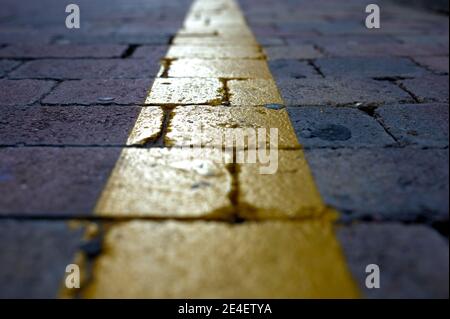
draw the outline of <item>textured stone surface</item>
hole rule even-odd
[[[28,105],[37,102],[54,87],[56,83],[52,81],[24,80],[4,80],[0,79],[0,106]]]
[[[62,83],[46,97],[41,101],[45,104],[58,105],[76,104],[74,105],[93,105],[101,103],[109,104],[138,105],[144,104],[148,91],[152,84],[153,80],[142,79],[137,80],[90,80],[66,81]]]
[[[262,107],[247,107],[227,108],[204,106],[182,106],[174,109],[169,125],[165,140],[167,146],[185,146],[190,145],[208,147],[233,147],[233,137],[238,141],[242,141],[241,147],[250,147],[255,150],[260,146],[259,142],[263,141],[264,147],[285,148],[298,148],[299,146],[297,139],[293,130],[286,110],[272,110]],[[271,129],[277,130],[275,144],[270,143],[275,137],[271,137]],[[248,137],[254,136],[254,140],[245,140],[246,135]],[[259,129],[265,130],[260,134]],[[215,140],[215,137],[220,138],[220,140]]]
[[[260,106],[270,104],[283,104],[283,100],[281,97],[276,84],[273,79],[255,79],[253,80],[234,80],[228,81],[229,97],[231,105],[236,106]]]
[[[209,149],[154,149],[124,149],[104,189],[96,207],[96,214],[105,217],[147,217],[170,218],[229,218],[233,212],[230,197],[232,190],[232,182],[230,173],[225,165],[231,161],[226,153],[223,157]]]
[[[133,58],[146,59],[153,61],[158,61],[166,56],[167,50],[168,50],[168,46],[160,46],[154,45],[152,46],[139,46],[134,52],[131,57]]]
[[[256,46],[251,46],[247,45],[243,46],[232,45],[228,46],[213,46],[175,45],[171,46],[167,54],[167,58],[173,59],[188,58],[215,59],[259,59],[263,57],[263,53],[262,53],[260,48]]]
[[[273,76],[275,79],[290,78],[296,79],[309,78],[316,78],[320,77],[316,70],[308,62],[295,60],[293,59],[288,60],[282,59],[278,59],[280,60],[269,61],[269,67]]]
[[[443,46],[434,44],[423,44],[397,43],[388,40],[388,41],[368,43],[350,40],[337,43],[327,43],[322,40],[320,45],[326,52],[332,56],[343,57],[388,57],[386,56],[401,57],[422,56],[424,57],[436,55],[444,55],[448,54],[448,49]],[[370,35],[369,39],[373,39]]]
[[[159,105],[168,104],[172,105],[201,104],[205,104],[216,105],[220,104],[223,98],[223,87],[221,82],[217,79],[204,79],[198,78],[194,79],[182,78],[159,78],[154,81],[154,83],[146,100],[146,104],[155,104]]]
[[[90,60],[86,59],[44,59],[42,60],[31,61],[24,64],[10,74],[10,78],[22,79],[26,78],[41,79],[124,79],[147,78],[152,78],[156,76],[160,66],[155,61],[147,60],[139,60],[131,59],[127,60],[105,59],[95,59]]]
[[[376,113],[389,131],[396,139],[405,144],[417,144],[421,146],[427,146],[448,147],[449,141],[449,104],[411,104],[409,105],[390,105],[376,109]]]
[[[378,78],[389,77],[407,77],[424,75],[428,72],[424,69],[419,67],[410,60],[409,59],[392,57],[379,57],[375,58],[365,57],[354,57],[350,58],[329,58],[319,59],[314,62],[325,76],[338,77],[349,77],[353,78],[362,77]]]
[[[434,56],[432,57],[415,57],[414,60],[421,65],[433,71],[448,74],[449,72],[449,57],[447,56]]]
[[[116,58],[121,56],[126,51],[127,47],[123,45],[111,45],[107,44],[97,45],[43,45],[21,44],[17,44],[6,47],[0,50],[0,57],[5,58]]]
[[[404,88],[410,92],[421,102],[449,102],[449,76],[429,76],[429,77],[404,80],[400,81],[400,83]]]
[[[288,110],[293,125],[300,142],[304,147],[362,147],[387,146],[396,143],[384,130],[382,126],[373,118],[359,110],[350,108],[324,107],[290,107]]]
[[[80,243],[83,229],[81,228],[74,230],[69,228],[65,222],[43,221],[23,221],[1,220],[0,225],[0,261],[2,265],[0,269],[0,298],[57,298],[62,283],[65,275],[66,266],[71,263]]]
[[[180,59],[172,62],[168,73],[170,77],[189,77],[212,78],[237,78],[254,79],[260,78],[265,79],[272,78],[266,62],[261,60],[241,60],[237,61],[233,60],[212,60],[190,59]]]
[[[278,46],[268,47],[265,52],[269,60],[290,59],[314,59],[319,58],[323,56],[314,46],[310,45],[301,45],[303,46],[297,45],[299,46]]]
[[[0,153],[0,194],[0,215],[5,216],[62,217],[90,216],[92,212],[97,199],[120,153],[120,149],[76,148],[1,148]]]
[[[357,79],[359,80],[319,79],[277,79],[278,87],[284,100],[287,105],[303,105],[307,106],[324,105],[357,105],[358,103],[367,104],[379,104],[393,102],[412,102],[410,95],[391,83],[382,81],[368,80]]]
[[[388,149],[334,150],[306,150],[307,159],[321,194],[325,202],[343,213],[342,219],[356,219],[365,218],[379,220],[414,221],[421,220],[447,220],[449,203],[447,194],[449,190],[448,150],[426,150],[386,148]]]
[[[403,299],[418,298],[438,298],[447,299],[449,295],[449,251],[448,242],[432,229],[424,226],[417,225],[409,226],[394,223],[382,224],[370,224],[366,223],[343,227],[338,230],[338,237],[345,253],[350,268],[364,295],[369,298],[399,298]],[[377,264],[380,268],[380,289],[366,289],[365,281],[368,274],[365,272],[366,266],[371,264]]]
[[[113,226],[106,236],[104,244],[106,253],[97,260],[94,269],[93,282],[85,292],[84,297],[107,298],[256,298],[303,298],[336,297],[345,298],[359,296],[342,259],[341,253],[329,223],[318,221],[309,221],[294,223],[271,222],[259,223],[250,223],[234,226],[222,223],[207,223],[203,222],[187,223],[166,222],[160,223],[136,221]]]
[[[65,107],[52,106],[48,107],[2,107],[2,117],[0,129],[0,145],[16,145],[20,144],[29,145],[82,145],[86,146],[93,145],[125,145],[136,120],[141,111],[141,107],[101,106],[84,107],[76,106]],[[146,130],[151,136],[159,134],[162,123],[162,111],[157,107],[147,107],[154,111],[146,115],[156,121]]]
[[[239,192],[238,196],[239,214],[243,217],[253,219],[282,218],[304,218],[317,217],[324,213],[325,208],[319,194],[302,151],[279,151],[271,149],[269,160],[265,163],[260,159],[254,164],[247,162],[244,164],[239,165]]]
[[[0,77],[2,77],[4,76],[10,71],[22,63],[20,61],[8,60],[0,60]]]

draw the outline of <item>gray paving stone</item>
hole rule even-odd
[[[273,76],[275,79],[290,78],[294,79],[311,78],[319,78],[321,77],[315,70],[313,66],[304,61],[300,61],[292,59],[287,60],[279,59],[281,60],[269,61],[269,67]]]
[[[82,217],[91,216],[97,200],[120,154],[121,148],[47,148],[34,147],[30,148],[4,148],[0,149],[0,207],[0,215],[17,217],[22,216],[45,217]]]
[[[297,105],[309,106],[324,105],[357,105],[358,103],[367,104],[378,104],[394,102],[413,102],[412,97],[407,93],[392,83],[384,81],[377,81],[369,79],[356,79],[352,80],[346,79],[334,79],[328,78],[326,79],[281,79],[277,80],[278,86],[286,104],[294,106]]]
[[[153,61],[158,61],[166,56],[166,54],[168,50],[168,46],[139,46],[132,55],[131,57],[134,58],[144,58]]]
[[[408,105],[393,105],[381,107],[375,111],[390,133],[394,135],[397,140],[404,144],[417,144],[421,146],[438,147],[448,147],[449,143],[449,104],[412,104]]]
[[[449,72],[449,57],[447,56],[433,56],[431,57],[414,57],[414,60],[421,65],[435,72],[448,74]]]
[[[319,59],[314,62],[325,76],[338,77],[368,77],[372,78],[395,77],[408,77],[419,76],[427,74],[427,70],[419,67],[409,59],[394,57],[348,57],[344,58],[329,58]]]
[[[101,59],[91,60],[83,59],[79,60],[75,59],[45,59],[27,62],[10,74],[10,78],[21,79],[27,78],[40,79],[124,79],[151,78],[155,77],[160,69],[160,65],[150,60],[137,60],[133,59],[123,60],[111,59],[105,60]]]
[[[28,105],[36,102],[53,88],[56,83],[52,81],[28,80],[12,80],[0,79],[0,106]]]
[[[72,263],[76,252],[82,239],[83,229],[72,230],[65,222],[35,221],[23,221],[1,220],[0,225],[0,266],[0,298],[57,298],[59,290],[64,279],[66,266]]]
[[[44,45],[20,44],[9,46],[0,50],[0,57],[5,58],[116,58],[121,56],[126,50],[128,46],[120,45],[109,45],[107,44],[95,45]]]
[[[44,31],[33,30],[28,28],[10,27],[3,27],[0,31],[0,44],[8,44],[31,43],[38,45],[43,44],[47,44],[51,41],[54,36],[54,34]]]
[[[356,43],[335,43],[331,44],[322,44],[321,46],[325,52],[331,56],[340,57],[384,57],[391,56],[404,57],[421,56],[448,55],[448,49],[438,44],[420,44],[390,43],[366,43],[362,44]]]
[[[394,144],[394,140],[388,135],[377,121],[360,110],[350,108],[332,107],[292,107],[288,108],[291,121],[300,143],[305,147],[315,148],[320,147],[340,147],[385,146]]]
[[[431,228],[415,225],[409,226],[392,223],[372,224],[358,224],[338,229],[337,234],[342,246],[352,273],[360,288],[367,298],[375,299],[380,298],[403,299],[426,298],[436,298],[449,299],[449,252],[448,241],[442,237]],[[377,264],[380,268],[380,289],[367,289],[365,283],[367,275],[365,268],[371,264]]]
[[[421,102],[440,102],[449,103],[449,76],[429,76],[425,77],[403,80],[399,82],[404,88],[410,92]]]
[[[141,107],[105,106],[98,105],[93,107],[76,106],[5,107],[1,108],[2,117],[0,121],[0,145],[7,145],[11,146],[18,145],[79,145],[83,146],[96,145],[125,145],[129,134],[140,112]]]
[[[310,45],[297,45],[295,46],[276,46],[265,48],[265,52],[269,60],[290,59],[314,59],[319,58],[323,56],[314,46]]]
[[[46,97],[41,101],[45,104],[54,105],[68,105],[66,104],[81,105],[112,104],[125,105],[140,105],[144,104],[148,91],[151,87],[153,80],[147,79],[140,79],[138,80],[90,80],[68,81],[62,83]]]
[[[448,220],[449,208],[449,157],[448,150],[433,149],[423,150],[412,148],[384,148],[382,149],[367,149],[351,150],[345,149],[335,150],[315,149],[306,151],[307,158],[322,196],[326,203],[336,208],[343,213],[341,217],[345,220],[367,218],[378,220],[411,221],[426,220],[430,221],[441,220]]]
[[[0,77],[2,77],[4,76],[10,71],[14,68],[21,64],[21,62],[20,61],[8,60],[0,60]]]
[[[147,33],[130,33],[124,32],[120,33],[114,32],[102,32],[94,33],[88,32],[90,33],[66,33],[60,34],[59,43],[69,44],[96,44],[100,43],[107,44],[124,44],[128,45],[132,44],[139,45],[168,45],[174,34],[161,34],[155,33],[151,34]]]

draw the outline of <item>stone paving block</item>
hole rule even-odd
[[[32,104],[38,101],[54,87],[56,83],[52,81],[26,80],[12,80],[0,79],[0,107],[3,106],[26,105]]]
[[[162,105],[166,104],[175,105],[204,104],[217,105],[221,103],[223,98],[223,84],[217,79],[183,78],[159,78],[155,80],[153,85],[146,100],[146,104],[155,104]]]
[[[63,82],[50,94],[42,100],[42,103],[52,105],[66,105],[70,104],[79,105],[111,104],[128,105],[140,105],[144,103],[147,96],[148,91],[151,86],[153,81],[149,79],[141,79],[137,80],[90,80],[68,81]]]
[[[258,35],[256,38],[259,45],[266,47],[274,46],[278,46],[285,45],[285,40],[279,37],[273,37]]]
[[[261,106],[269,104],[284,104],[283,100],[281,97],[276,84],[273,79],[254,79],[252,80],[234,80],[228,81],[229,97],[231,105],[236,106]]]
[[[413,102],[412,97],[393,83],[382,81],[378,81],[367,79],[334,79],[328,78],[326,79],[281,79],[277,80],[278,87],[284,100],[287,105],[302,105],[306,106],[329,105],[340,105],[379,104],[393,102]]]
[[[358,297],[358,293],[348,271],[329,223],[318,221],[307,221],[299,223],[268,222],[262,223],[247,223],[240,225],[201,222],[187,223],[167,222],[161,223],[136,221],[114,225],[107,234],[104,243],[106,252],[97,261],[94,267],[93,281],[86,289],[83,297],[88,298],[244,298],[344,298]]]
[[[241,148],[250,148],[255,149],[259,148],[260,134],[257,130],[264,129],[266,133],[262,133],[265,140],[264,147],[274,147],[282,149],[299,147],[295,134],[293,130],[286,110],[271,110],[264,107],[221,107],[199,106],[184,106],[175,108],[172,114],[165,140],[166,146],[184,146],[191,145],[199,147],[233,147],[233,139],[226,140],[234,137],[239,140],[240,134],[242,134],[242,143]],[[271,144],[270,129],[277,129],[277,135],[276,144]],[[245,136],[249,137],[254,136],[254,140],[245,140]]]
[[[127,60],[109,59],[96,59],[94,60],[80,59],[81,60],[73,59],[68,60],[64,59],[54,59],[50,60],[44,59],[27,62],[10,74],[10,78],[21,79],[25,78],[42,79],[123,79],[152,78],[157,75],[160,65],[154,61],[148,60],[143,60],[131,59]]]
[[[110,173],[120,154],[121,148],[47,148],[0,148],[0,193],[0,215],[16,217],[20,216],[43,217],[82,217],[91,216],[98,197],[105,184]]]
[[[67,265],[73,263],[73,258],[82,239],[82,228],[73,230],[64,222],[42,221],[23,221],[1,220],[0,225],[0,261],[2,265],[0,269],[0,298],[56,298],[63,282]]]
[[[25,28],[15,27],[3,27],[0,31],[0,44],[12,44],[29,43],[33,43],[37,45],[43,44],[47,44],[51,41],[54,36],[51,32],[47,32],[42,30],[38,31],[39,30],[33,30]]]
[[[127,141],[127,145],[144,145],[150,142],[155,141],[162,135],[165,118],[164,111],[159,107],[145,107],[141,108],[133,127],[129,134]]]
[[[281,60],[269,61],[269,67],[271,71],[273,76],[275,79],[288,78],[298,79],[305,78],[319,78],[320,76],[314,68],[314,67],[307,62],[303,61],[293,60],[294,59],[287,60],[279,59]]]
[[[431,76],[412,79],[403,80],[399,82],[401,86],[410,92],[421,102],[440,102],[449,103],[449,79],[448,75],[445,76]]]
[[[59,35],[60,39],[58,43],[67,44],[96,44],[100,43],[107,44],[138,45],[168,45],[173,35],[174,34],[155,33],[151,34],[146,32],[141,33],[117,32],[93,32],[75,33],[63,33]]]
[[[43,45],[21,44],[17,44],[6,47],[0,50],[0,57],[5,58],[81,58],[118,58],[126,51],[127,47],[123,45],[111,45],[107,44],[95,45]]]
[[[172,44],[177,45],[202,45],[206,46],[217,45],[223,45],[227,46],[232,45],[248,45],[253,46],[258,45],[258,43],[253,36],[238,36],[240,37],[234,36],[201,36],[197,37],[177,35],[173,40]]]
[[[85,107],[81,106],[44,106],[42,107],[3,107],[0,131],[0,145],[7,145],[69,145],[78,145],[82,146],[97,145],[125,145],[129,134],[135,123],[142,109],[141,107],[102,106]],[[145,132],[147,137],[155,137],[160,134],[163,120],[163,111],[157,107],[148,107],[146,114],[150,124]]]
[[[221,155],[209,149],[167,149],[153,148],[151,149],[124,149],[104,189],[96,207],[96,215],[106,217],[146,217],[169,218],[218,218],[229,219],[233,211],[230,195],[232,191],[232,177],[226,165],[232,159],[226,154]]]
[[[147,59],[153,61],[158,61],[165,57],[168,49],[168,46],[160,46],[154,45],[152,46],[141,46],[137,47],[131,57],[134,58],[140,58]]]
[[[395,56],[400,57],[423,56],[443,55],[448,54],[448,49],[440,45],[432,44],[427,45],[425,44],[416,44],[416,45],[401,43],[366,43],[362,44],[356,43],[339,43],[335,44],[322,44],[321,46],[330,56],[343,57],[380,57]]]
[[[2,77],[4,76],[10,71],[22,63],[20,61],[8,60],[0,60],[0,77]]]
[[[404,144],[416,144],[423,146],[448,147],[449,141],[449,104],[411,104],[409,105],[392,105],[378,108],[375,112],[380,118],[389,132],[398,140]]]
[[[239,185],[238,203],[239,207],[239,215],[245,218],[254,219],[268,219],[272,218],[279,219],[285,219],[308,218],[320,216],[325,213],[326,209],[318,192],[303,153],[302,151],[288,151],[271,149],[265,164],[260,156],[255,164],[250,163],[240,164],[238,177]]]
[[[268,47],[264,50],[269,60],[270,61],[274,60],[287,59],[314,59],[318,58],[323,57],[323,54],[318,51],[314,46],[310,45],[299,45],[295,46],[278,46]]]
[[[435,72],[448,74],[449,72],[449,57],[447,56],[434,56],[432,57],[414,57],[414,60],[421,65]]]
[[[256,46],[239,46],[235,45],[225,46],[211,46],[177,45],[172,45],[167,54],[167,58],[172,59],[190,58],[211,59],[261,59],[264,55],[261,51],[261,49]]]
[[[449,252],[448,241],[430,228],[418,225],[407,225],[391,223],[371,224],[364,223],[340,228],[337,233],[347,259],[348,264],[361,290],[367,298],[376,299],[381,298],[398,299],[439,298],[448,299],[449,293],[448,283],[449,279]],[[364,269],[371,264],[377,264],[380,268],[380,289],[367,289],[365,283],[367,274]]]
[[[315,64],[325,76],[336,77],[350,77],[354,78],[363,77],[377,78],[392,77],[408,77],[419,76],[427,74],[427,70],[419,67],[409,59],[393,57],[350,57],[348,58],[329,58],[319,59],[314,62]]]
[[[448,150],[431,149],[418,151],[414,148],[387,148],[383,149],[335,150],[306,150],[307,159],[325,203],[339,210],[344,220],[351,220],[364,218],[378,220],[408,221],[429,220],[447,220],[449,203],[448,197],[449,187]]]
[[[261,60],[250,60],[246,59],[240,60],[212,60],[190,59],[178,59],[180,60],[173,61],[168,72],[169,77],[182,77],[219,78],[244,78],[248,79],[253,78],[262,78],[264,79],[271,78],[271,74],[265,61]]]
[[[373,118],[359,110],[350,108],[332,107],[292,107],[288,108],[289,115],[299,140],[302,146],[311,148],[326,147],[369,147],[393,145],[395,142],[384,130],[382,126]]]

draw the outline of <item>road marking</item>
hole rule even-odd
[[[333,231],[334,213],[323,204],[302,150],[280,150],[280,170],[274,175],[258,175],[257,164],[231,164],[218,161],[208,148],[201,150],[202,154],[197,154],[198,150],[127,149],[123,151],[97,204],[96,215],[117,218],[162,218],[201,219],[192,224],[175,221],[170,223],[137,221],[114,224],[106,234],[104,252],[95,262],[93,280],[85,291],[85,297],[209,297],[213,296],[236,297],[358,297],[359,293],[352,279]],[[242,112],[239,108],[271,103],[283,103],[265,60],[260,57],[254,60],[238,56],[261,51],[235,0],[197,0],[193,4],[182,29],[174,41],[177,50],[168,50],[184,55],[181,60],[166,59],[160,74],[149,93],[147,102],[171,109],[179,105],[200,104],[197,108],[206,111],[205,103],[218,108],[228,106],[227,112]],[[209,59],[202,60],[197,47],[214,45],[228,49],[232,46],[243,46],[232,59],[215,58],[212,49],[204,50]],[[234,214],[264,222],[248,222],[241,225],[206,223],[200,220],[228,218]],[[138,140],[145,140],[145,127],[147,114],[142,112],[130,136],[139,136]],[[189,135],[189,125],[182,127],[181,119],[176,118],[178,128],[167,135],[170,140],[185,128]],[[183,46],[196,46],[195,50],[177,48]],[[150,129],[149,140],[156,135]],[[255,50],[248,50],[248,46],[253,46]],[[257,90],[261,84],[264,90]]]

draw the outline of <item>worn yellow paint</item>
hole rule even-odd
[[[212,46],[178,45],[172,45],[169,50],[166,57],[170,59],[190,58],[213,59],[243,59],[248,58],[255,59],[259,59],[265,56],[257,46]]]
[[[237,131],[236,138],[240,134],[244,137],[251,137],[253,132],[256,134],[258,129],[265,129],[265,135],[266,142],[263,147],[268,146],[270,141],[270,129],[274,128],[278,129],[278,137],[276,148],[285,149],[299,148],[299,144],[288,115],[286,109],[276,110],[268,109],[264,107],[241,107],[237,108],[227,107],[197,106],[182,106],[174,109],[165,139],[167,146],[183,146],[190,145],[208,147],[223,147],[230,146],[225,139],[226,134],[230,135],[233,131]],[[250,147],[254,149],[258,147],[258,143],[257,137],[253,139],[244,139],[244,147]]]
[[[277,155],[278,165],[277,173],[265,175],[260,173],[261,168],[269,164],[264,164],[259,161],[257,164],[240,164],[239,173],[239,193],[238,198],[239,208],[238,210],[241,217],[251,219],[292,218],[298,219],[317,218],[323,215],[328,210],[323,204],[319,193],[316,187],[303,153],[301,150],[296,150],[288,151],[280,150]]]
[[[82,291],[87,298],[148,297],[256,297],[317,298],[330,297],[345,298],[358,297],[359,293],[347,268],[333,230],[333,213],[324,206],[301,150],[279,151],[279,171],[273,175],[260,175],[261,164],[226,164],[231,160],[228,153],[218,154],[211,149],[195,150],[183,149],[124,149],[95,208],[97,215],[109,217],[147,217],[187,219],[219,219],[239,215],[245,218],[265,221],[261,222],[249,221],[241,225],[212,222],[153,222],[140,220],[124,223],[113,223],[106,235],[103,253],[95,262],[92,282]],[[184,132],[189,132],[189,117],[208,126],[271,125],[265,116],[247,111],[239,110],[244,106],[271,104],[284,104],[264,60],[206,60],[190,58],[168,62],[160,75],[166,77],[157,79],[145,103],[167,106],[185,105],[176,109],[166,141],[175,145]],[[219,34],[178,36],[174,44],[205,45],[229,43],[238,46],[256,44],[234,0],[195,0],[183,30],[242,29],[243,37]],[[230,111],[219,112],[218,116],[230,119],[214,119],[214,112],[201,118],[196,108],[185,106],[192,104],[218,104],[231,101]],[[286,125],[282,114],[273,124]],[[291,143],[289,135],[282,138]]]
[[[93,282],[86,289],[85,297],[92,298],[350,298],[356,295],[357,291],[347,270],[330,223],[322,220],[309,220],[301,222],[280,222],[246,223],[239,225],[199,222],[190,223],[170,222],[159,223],[140,221],[130,222],[116,225],[107,234],[104,243],[105,253],[95,265]]]
[[[163,124],[164,116],[163,110],[159,107],[143,107],[128,138],[127,145],[142,145],[158,137],[161,133],[162,128]]]
[[[236,80],[228,81],[228,86],[231,106],[248,106],[272,104],[285,104],[279,92],[275,82],[272,78],[267,79]]]
[[[219,79],[193,78],[157,78],[154,83],[146,100],[145,104],[168,105],[210,104],[214,105],[219,104],[222,100],[223,86]]]
[[[206,46],[215,45],[239,45],[252,46],[257,45],[256,40],[252,37],[235,35],[229,36],[207,36],[201,37],[181,36],[181,35],[176,37],[172,42],[176,45],[202,45]]]
[[[183,218],[229,218],[232,212],[230,197],[232,190],[232,178],[226,166],[228,161],[209,149],[167,149],[154,148],[150,149],[127,149],[123,151],[96,207],[96,215],[111,217],[117,216],[128,217]],[[222,156],[228,156],[225,152]]]
[[[248,59],[238,60],[235,59],[231,60],[217,59],[213,60],[195,59],[180,59],[173,62],[169,70],[169,77],[177,77],[186,78],[190,77],[197,78],[272,78],[271,74],[266,62],[262,60],[246,60]]]

